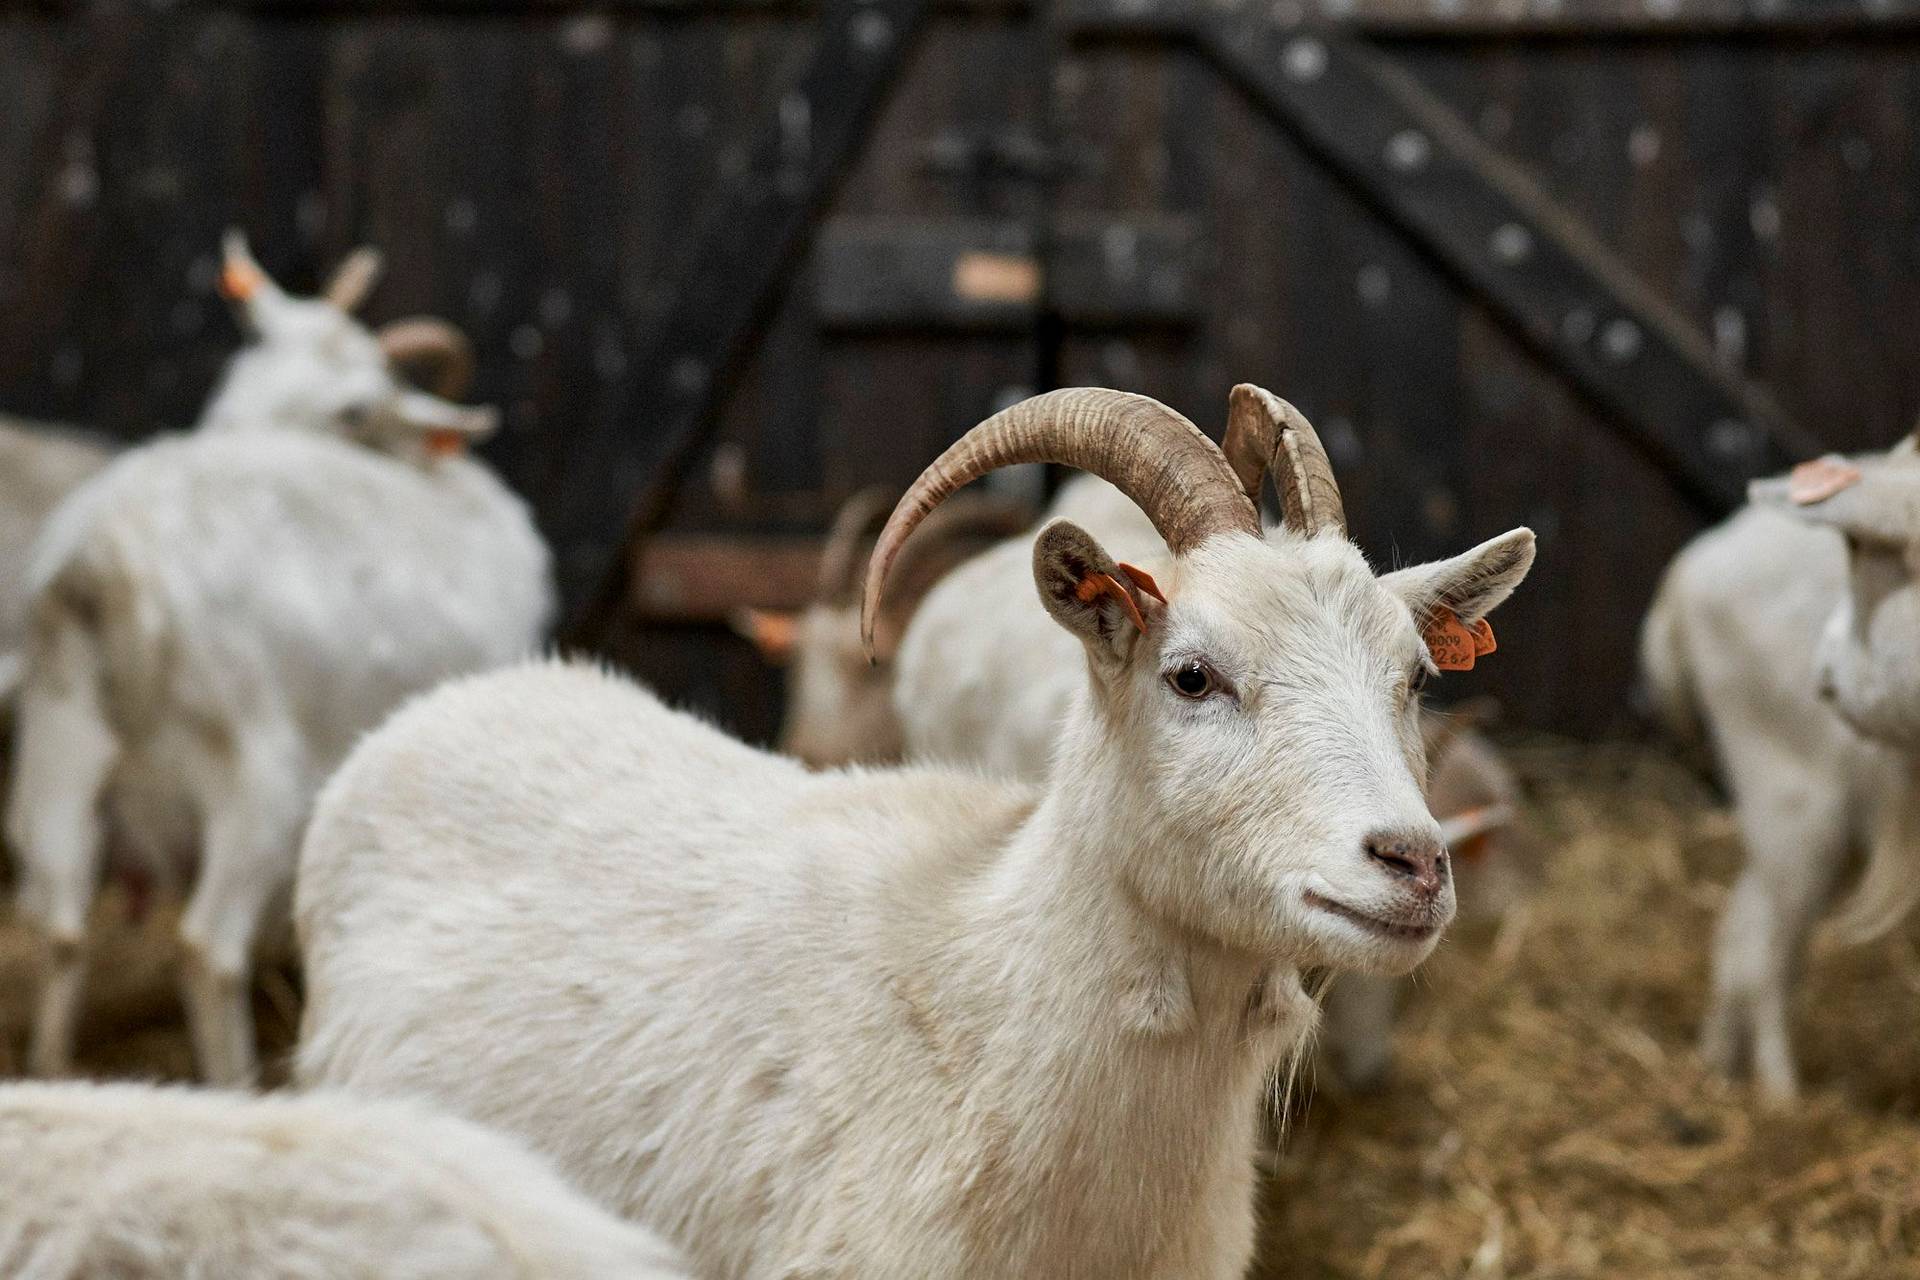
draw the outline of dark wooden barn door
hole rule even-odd
[[[1503,618],[1501,658],[1448,690],[1498,692],[1517,721],[1583,732],[1623,726],[1634,628],[1664,561],[1754,475],[1816,448],[1881,446],[1909,427],[1920,399],[1909,337],[1920,320],[1920,62],[1913,4],[1799,0],[1736,7],[1707,0],[1334,0],[1247,6],[1143,0],[749,3],[571,5],[439,0],[374,5],[238,0],[159,7],[16,8],[0,24],[0,409],[86,420],[129,439],[189,421],[236,336],[212,290],[219,229],[245,224],[270,270],[305,288],[355,242],[378,242],[391,260],[374,317],[438,310],[472,330],[481,358],[480,398],[503,405],[509,425],[489,454],[539,509],[577,606],[616,570],[605,642],[668,691],[755,735],[770,731],[779,687],[720,621],[732,603],[792,603],[808,586],[812,540],[838,501],[867,483],[903,484],[952,437],[1011,397],[1052,385],[1095,382],[1157,394],[1212,429],[1235,380],[1270,385],[1312,415],[1337,456],[1358,540],[1383,564],[1443,553],[1523,521],[1543,534],[1541,569]]]

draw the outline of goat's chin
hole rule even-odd
[[[1341,970],[1393,976],[1410,972],[1432,953],[1453,914],[1452,900],[1413,923],[1401,915],[1380,910],[1375,904],[1353,905],[1335,897],[1307,890],[1298,909],[1300,931],[1306,943],[1305,963]]]

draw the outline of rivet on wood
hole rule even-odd
[[[1403,172],[1413,172],[1425,166],[1431,154],[1431,145],[1426,135],[1417,130],[1407,129],[1395,134],[1389,139],[1385,153],[1387,161],[1392,167]]]
[[[1520,223],[1508,222],[1496,228],[1490,237],[1489,246],[1496,259],[1507,265],[1517,265],[1530,257],[1533,250],[1533,238],[1531,232]]]
[[[1638,325],[1632,320],[1621,318],[1608,322],[1601,334],[1601,346],[1605,355],[1616,363],[1624,363],[1631,360],[1640,352],[1643,342],[1643,335]]]
[[[1288,77],[1296,81],[1305,82],[1316,80],[1324,73],[1328,58],[1326,47],[1322,41],[1308,36],[1289,41],[1283,55],[1283,68]]]

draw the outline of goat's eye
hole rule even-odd
[[[1204,698],[1215,691],[1217,687],[1216,677],[1205,665],[1197,661],[1191,661],[1167,675],[1168,684],[1181,696],[1190,699]]]
[[[1431,678],[1431,673],[1425,665],[1417,665],[1409,676],[1407,684],[1408,691],[1411,695],[1418,696],[1427,686]]]

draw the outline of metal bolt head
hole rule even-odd
[[[1631,319],[1619,318],[1608,323],[1601,332],[1601,348],[1606,357],[1616,363],[1624,363],[1634,358],[1640,351],[1643,344],[1643,335],[1639,326]]]
[[[1401,173],[1417,171],[1426,165],[1431,155],[1431,144],[1425,133],[1412,129],[1406,129],[1395,134],[1389,139],[1385,151],[1386,162]]]
[[[1325,71],[1328,59],[1327,49],[1323,42],[1314,37],[1301,37],[1288,42],[1284,50],[1282,62],[1284,72],[1289,78],[1299,82],[1308,82],[1318,79]]]
[[[1497,260],[1507,265],[1516,265],[1528,259],[1532,254],[1534,243],[1532,233],[1524,226],[1518,223],[1509,222],[1497,227],[1490,236],[1489,245],[1491,251]]]

